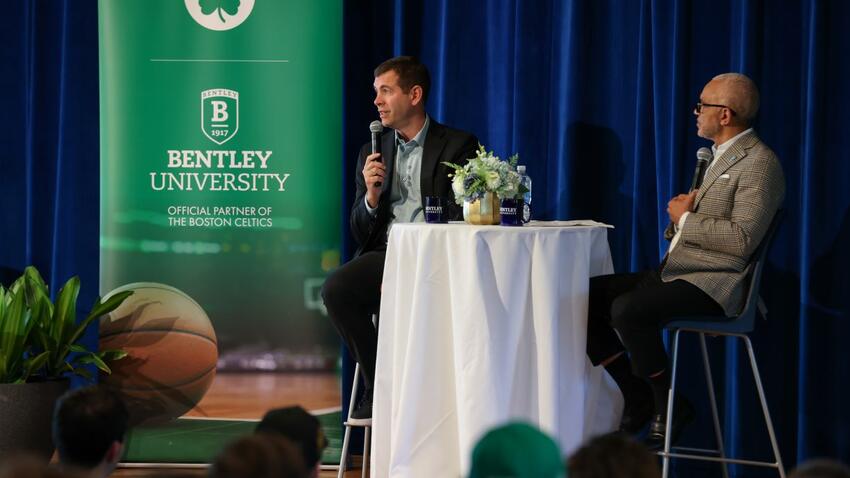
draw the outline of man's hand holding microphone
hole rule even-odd
[[[713,158],[713,152],[708,148],[702,147],[697,152],[697,164],[689,194],[680,194],[673,198],[669,201],[667,211],[671,221],[674,224],[678,224],[681,217],[685,212],[693,212],[693,208],[696,196],[700,188],[707,169]]]
[[[373,121],[370,125],[370,130],[372,138],[372,153],[366,157],[366,161],[362,172],[366,185],[366,201],[370,208],[377,208],[386,171],[386,167],[381,158],[380,145],[380,135],[383,129],[383,126],[380,121]]]
[[[667,211],[671,221],[674,224],[678,224],[681,217],[685,212],[693,212],[693,206],[695,198],[698,192],[696,189],[687,194],[680,194],[673,198],[669,201]]]

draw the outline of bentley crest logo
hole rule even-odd
[[[235,136],[239,126],[239,92],[228,89],[217,88],[201,91],[201,129],[208,138],[220,146]]]

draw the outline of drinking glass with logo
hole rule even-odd
[[[433,223],[437,224],[442,223],[447,223],[447,215],[444,211],[446,203],[443,198],[431,196],[428,196],[424,199],[426,200],[425,209],[425,221],[428,223]]]
[[[501,200],[500,209],[501,225],[506,226],[521,226],[528,221],[524,219],[524,200],[521,198],[505,198]]]

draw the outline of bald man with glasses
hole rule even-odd
[[[707,167],[700,188],[670,199],[667,209],[670,221],[663,235],[671,243],[658,269],[591,278],[590,289],[587,353],[594,365],[603,365],[619,386],[626,401],[620,430],[635,434],[650,424],[646,445],[655,450],[664,445],[667,398],[670,382],[668,360],[661,334],[664,325],[675,317],[690,315],[732,317],[738,314],[744,305],[751,255],[761,242],[784,198],[785,181],[781,166],[774,152],[760,140],[751,126],[760,106],[758,89],[749,77],[736,73],[726,73],[715,77],[705,86],[694,109],[698,136],[712,141],[713,158]],[[694,419],[695,412],[687,400],[677,394],[670,438],[675,442],[684,426]]]

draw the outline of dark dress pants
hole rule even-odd
[[[663,282],[657,269],[633,273],[607,275],[591,278],[589,303],[587,353],[592,363],[596,365],[625,349],[629,354],[634,374],[644,378],[666,369],[668,361],[662,338],[662,327],[676,317],[692,315],[713,315],[724,317],[723,309],[712,298],[695,286],[683,280]]]
[[[329,317],[361,368],[367,389],[372,389],[374,382],[377,341],[377,332],[372,322],[372,314],[378,313],[380,302],[380,291],[386,251],[378,250],[363,253],[335,270],[327,279],[322,289],[322,294]]]

